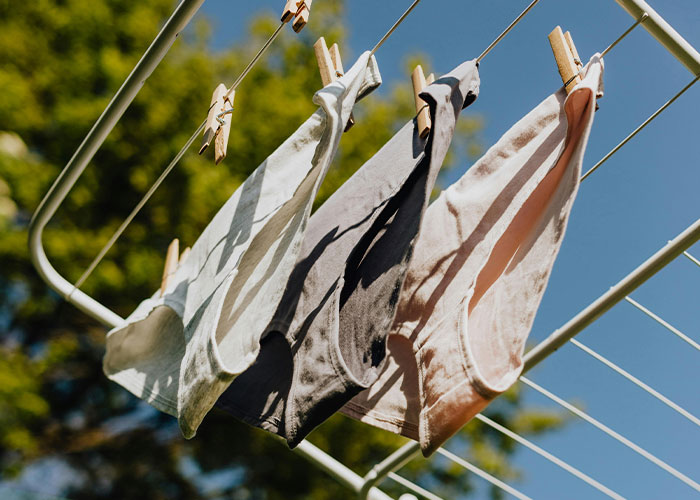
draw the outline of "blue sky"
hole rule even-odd
[[[700,87],[695,86],[581,185],[564,244],[530,338],[533,343],[546,337],[697,219],[700,209],[700,150],[699,131]],[[595,52],[601,51],[634,21],[614,0],[589,0],[585,2],[542,0],[517,28],[482,62],[480,98],[466,111],[484,117],[483,141],[488,147],[516,121],[561,85],[546,35],[558,24],[571,31],[584,63]],[[532,379],[568,400],[582,402],[588,412],[685,473],[700,482],[700,429],[571,345],[564,347],[529,374]],[[432,63],[428,71],[445,72],[464,60],[476,57],[527,4],[526,0],[424,0],[377,54],[386,87],[396,84],[410,85],[410,76],[403,73],[403,62],[408,54],[424,53]],[[605,94],[596,117],[584,163],[586,171],[642,121],[691,80],[693,76],[640,26],[606,57]],[[577,337],[696,415],[700,415],[699,353],[626,303],[621,303]],[[564,431],[534,439],[539,445],[578,467],[626,497],[647,499],[666,498],[698,498],[693,490],[583,422],[574,420]],[[681,256],[631,296],[700,342],[699,309],[700,268]],[[516,454],[516,464],[526,472],[522,480],[512,484],[533,498],[600,499],[603,495],[524,448]],[[342,49],[347,60],[372,47],[410,1],[348,0],[349,46]],[[207,0],[201,13],[216,19],[213,46],[220,49],[243,36],[245,23],[255,11],[279,11],[282,0],[259,0],[244,10],[238,2]],[[693,45],[700,48],[700,3],[696,0],[651,0],[652,5]],[[525,388],[528,403],[550,407],[548,400]],[[466,162],[449,175],[454,181],[470,166]],[[700,256],[700,244],[690,251]],[[486,498],[483,488],[475,498]]]

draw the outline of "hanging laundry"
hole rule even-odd
[[[424,455],[429,455],[515,381],[521,372],[523,349],[565,232],[568,218],[578,187],[582,160],[593,120],[596,98],[602,95],[603,61],[596,55],[591,59],[583,80],[567,98],[564,88],[548,98],[513,126],[493,147],[428,208],[400,297],[396,316],[388,341],[388,360],[377,382],[342,408],[343,413],[370,424],[420,441]]]
[[[386,336],[392,323],[398,296],[419,227],[439,170],[449,146],[460,111],[476,99],[479,86],[477,65],[470,60],[425,89],[421,96],[430,106],[433,126],[430,134],[422,140],[412,119],[389,142],[326,201],[311,218],[301,254],[274,319],[262,341],[260,353],[255,363],[232,383],[216,404],[241,420],[285,437],[291,447],[299,443],[309,432],[337,411],[355,395],[375,381],[385,358]]]
[[[342,78],[316,93],[312,101],[321,107],[273,153],[269,156],[237,190],[206,228],[172,278],[163,297],[158,293],[145,301],[127,318],[126,324],[108,333],[103,366],[107,376],[158,409],[177,417],[183,434],[192,438],[203,418],[232,380],[256,359],[261,335],[272,318],[298,256],[313,201],[337,148],[355,102],[378,86],[381,79],[375,59],[366,51]]]

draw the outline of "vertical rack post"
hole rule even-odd
[[[69,281],[59,274],[49,261],[43,248],[42,239],[43,230],[106,138],[138,93],[143,85],[166,54],[181,32],[201,6],[205,0],[182,0],[96,122],[50,189],[35,212],[29,226],[29,246],[32,262],[42,278],[58,293],[85,313],[112,328],[124,322],[122,318],[99,302],[73,286]]]
[[[640,19],[645,12],[649,17],[641,24],[645,29],[695,76],[700,76],[700,53],[689,43],[644,0],[614,0],[635,19]]]

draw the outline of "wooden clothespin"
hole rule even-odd
[[[338,43],[334,43],[329,50],[324,37],[320,37],[314,45],[314,49],[318,64],[322,82],[324,87],[335,81],[344,74]],[[352,112],[344,130],[347,131],[353,126],[355,122]]]
[[[178,267],[179,241],[177,238],[172,240],[172,241],[168,247],[164,268],[160,290],[161,296],[163,296],[167,288],[172,277],[175,273]]]
[[[312,3],[312,0],[287,0],[280,20],[285,23],[290,21],[293,19],[292,27],[295,32],[300,32],[308,22],[310,14],[310,7]]]
[[[557,26],[548,36],[549,41],[552,48],[561,78],[566,87],[567,95],[582,79],[577,75],[580,68],[576,62],[578,55],[575,51],[575,48],[571,39],[571,35],[567,31],[569,42],[563,33],[560,26]]]
[[[417,116],[417,125],[420,137],[423,138],[427,137],[430,131],[432,125],[428,105],[419,95],[426,86],[434,82],[435,78],[432,72],[426,79],[421,65],[417,65],[412,74],[412,80]]]
[[[225,158],[227,151],[227,147],[231,126],[231,115],[235,94],[234,90],[227,97],[227,87],[222,83],[216,87],[213,93],[204,131],[203,142],[199,152],[200,156],[206,150],[213,140],[215,148],[215,163],[218,164]]]

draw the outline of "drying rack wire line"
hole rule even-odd
[[[594,488],[611,498],[618,500],[624,500],[624,497],[599,482],[565,461],[548,452],[517,433],[501,425],[489,418],[479,413],[475,418],[495,429],[536,453],[561,468],[565,470]]]
[[[179,162],[191,145],[202,132],[207,124],[205,119],[189,138],[170,163],[164,170],[117,229],[111,236],[76,282],[69,296],[83,284],[133,220],[169,174]],[[273,33],[258,51],[227,91],[225,97],[229,97],[237,88],[278,36],[286,23],[281,23]]]
[[[521,375],[519,380],[523,383],[569,411],[635,452],[675,477],[698,492],[700,492],[700,484],[699,484],[667,463],[599,421],[531,380]]]
[[[492,475],[458,456],[443,448],[438,448],[437,452],[453,462],[510,494],[521,500],[532,500],[531,498]]]
[[[533,0],[511,23],[505,30],[492,41],[476,59],[476,63],[481,62],[484,57],[502,40],[506,37],[511,30],[520,22],[539,1],[540,0]]]
[[[663,326],[668,330],[677,336],[696,349],[700,351],[700,344],[699,344],[663,319],[630,297],[626,295],[625,300],[639,310]],[[688,252],[684,252],[685,255]]]
[[[28,242],[32,261],[42,279],[61,296],[65,298],[79,309],[107,326],[117,326],[123,322],[122,318],[97,300],[82,292],[70,295],[73,285],[56,270],[47,257],[42,240],[43,230],[104,141],[177,38],[201,6],[204,0],[182,0],[158,33],[150,45],[86,136],[42,200],[30,221]]]
[[[603,57],[609,53],[609,52],[638,26],[649,18],[649,14],[647,12],[643,12],[643,14],[625,31],[614,41],[601,53],[601,57]]]
[[[229,95],[236,90],[240,84],[252,69],[258,61],[276,39],[284,27],[286,23],[282,22],[264,44],[230,87],[225,95],[225,99],[231,96]]]
[[[669,407],[696,425],[700,427],[700,420],[698,418],[664,395],[625,370],[599,353],[575,339],[570,339],[571,343],[592,357],[605,365],[629,381],[643,390]]]
[[[695,76],[691,81],[669,100],[658,109],[618,144],[608,153],[602,158],[581,177],[581,182],[589,176],[608,160],[624,146],[635,136],[655,119],[674,102],[697,82],[700,78],[700,76]]]
[[[123,233],[136,216],[162,183],[168,175],[177,164],[188,148],[205,128],[206,122],[203,122],[190,137],[183,148],[179,151],[170,163],[151,186],[134,208],[110,237],[87,268],[73,286],[73,288],[68,295],[68,299],[76,292],[89,277],[97,266]]]
[[[422,0],[414,0],[413,2],[407,9],[380,39],[376,44],[371,50],[370,52],[373,56],[376,52],[385,42],[393,33],[398,27],[408,16],[419,3]]]
[[[686,251],[684,251],[683,254],[686,257],[692,262],[696,264],[696,265],[700,267],[700,260],[699,260]]]
[[[394,472],[391,472],[386,476],[393,481],[403,486],[413,493],[418,495],[426,500],[444,500],[444,499],[421,487],[399,475]]]
[[[519,14],[501,34],[499,34],[475,60],[477,64],[502,40],[506,37],[509,32],[523,19],[526,15],[540,0],[532,0],[530,4]],[[402,15],[398,19],[373,48],[371,54],[375,53],[406,18],[418,4],[422,0],[415,0]]]
[[[636,27],[642,23],[648,18],[648,14],[644,12],[641,17],[634,22],[631,26],[620,35],[599,54],[601,59],[607,55],[617,45],[633,31]],[[585,69],[586,66],[582,67],[564,83],[563,87],[567,87],[571,83],[578,77],[580,76]]]

